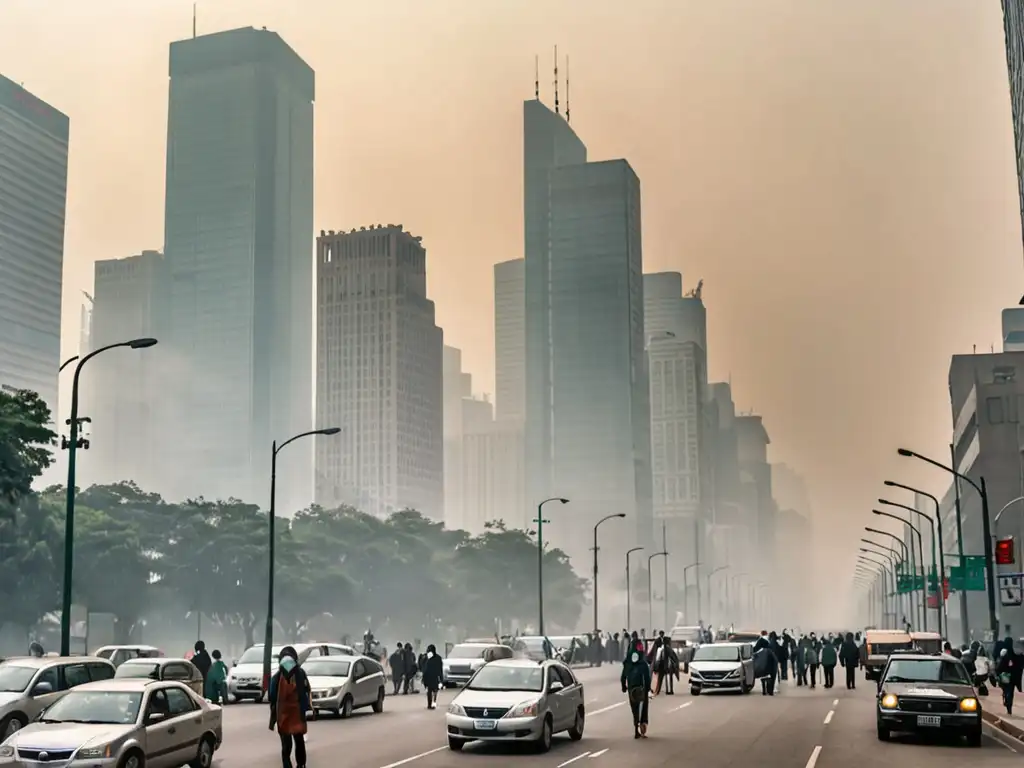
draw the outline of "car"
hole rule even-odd
[[[146,645],[108,645],[100,648],[94,653],[96,657],[107,659],[117,667],[128,660],[136,658],[157,658],[165,656],[163,651],[155,647]]]
[[[311,706],[316,712],[327,711],[344,718],[349,717],[354,709],[371,706],[374,713],[383,713],[385,697],[385,674],[382,665],[371,657],[361,656],[346,658],[334,656],[310,657],[302,666],[308,678],[312,692]]]
[[[261,642],[247,649],[238,660],[234,662],[227,679],[229,701],[236,703],[245,700],[260,702],[265,699],[267,682],[263,678],[263,667],[264,647]],[[296,643],[291,646],[296,650],[300,665],[310,658],[322,656],[341,656],[350,657],[358,655],[351,646],[332,643]],[[280,651],[286,644],[273,646],[271,656],[272,672],[276,670]]]
[[[960,660],[948,655],[900,653],[889,657],[879,679],[877,701],[877,736],[879,741],[888,741],[892,732],[957,734],[965,737],[971,747],[980,747],[982,742],[982,708],[970,678]]]
[[[453,647],[442,661],[444,687],[448,688],[467,683],[472,676],[485,664],[491,661],[513,658],[515,654],[512,648],[499,643],[461,643]]]
[[[447,709],[446,718],[448,745],[452,751],[460,751],[470,741],[531,743],[538,752],[547,752],[551,747],[553,735],[565,731],[574,742],[583,738],[586,713],[584,688],[569,667],[558,661],[535,662],[527,659],[500,659],[482,666],[453,700]]]
[[[909,633],[901,630],[870,630],[865,633],[865,642],[861,649],[861,663],[865,670],[865,677],[869,680],[878,680],[880,675],[886,664],[890,655],[894,652],[912,652],[914,648],[914,643]]]
[[[551,643],[545,637],[537,636],[519,636],[514,640],[513,647],[514,655],[520,658],[529,659],[538,662],[545,661],[548,657],[544,646]]]
[[[115,669],[110,661],[95,657],[47,657],[13,658],[0,664],[0,743],[25,726],[44,709],[54,703],[72,689],[89,682],[106,680],[114,677]]]
[[[183,658],[140,658],[125,660],[117,669],[114,677],[119,679],[124,678],[150,679],[159,681],[170,680],[181,682],[186,685],[199,696],[204,696],[204,681],[201,673],[191,661]]]
[[[705,690],[734,689],[746,694],[753,688],[755,680],[752,647],[749,643],[729,642],[703,645],[696,649],[690,663],[690,691],[692,695],[698,695]]]
[[[222,743],[222,712],[220,707],[207,702],[181,682],[123,678],[85,684],[76,688],[44,711],[39,718],[0,745],[0,765],[49,764],[85,768],[173,768],[187,764],[192,768],[211,768],[215,752]]]
[[[931,654],[941,654],[943,651],[943,637],[940,633],[911,631],[909,634],[914,646],[922,653]]]

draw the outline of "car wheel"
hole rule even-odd
[[[982,746],[982,731],[980,727],[978,730],[970,732],[966,737],[968,745],[973,748],[978,748]]]
[[[380,687],[378,691],[378,695],[376,700],[372,706],[373,713],[382,713],[384,709],[385,696],[386,696],[384,687]]]
[[[877,725],[877,737],[879,741],[889,741],[891,733],[889,729],[884,726],[879,722]]]
[[[690,691],[691,696],[696,696],[700,695],[701,691],[700,687],[691,686]]]
[[[582,739],[584,731],[585,721],[585,714],[584,709],[581,707],[577,709],[575,720],[573,726],[568,730],[568,734],[571,740],[578,741]]]
[[[196,757],[189,763],[189,768],[211,768],[213,762],[214,748],[213,740],[209,736],[205,736],[200,742]]]
[[[458,752],[462,750],[466,743],[466,740],[449,736],[448,739],[448,745],[450,750]]]
[[[545,753],[551,750],[553,731],[552,721],[550,715],[544,719],[539,739],[536,741],[536,750],[541,753]]]
[[[346,694],[342,701],[342,705],[340,713],[340,717],[344,719],[348,718],[351,716],[353,709],[353,701],[351,696]]]
[[[145,764],[145,758],[143,754],[137,750],[133,750],[124,755],[118,764],[118,768],[144,768]]]
[[[21,714],[12,714],[7,718],[0,722],[0,744],[22,728],[27,724],[27,720]]]

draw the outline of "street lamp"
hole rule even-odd
[[[944,591],[945,579],[944,560],[938,560],[936,552],[936,523],[931,517],[914,507],[879,498],[878,503],[888,506],[903,509],[917,515],[929,523],[931,530],[931,552],[933,569],[936,573],[937,589],[941,600],[944,604]],[[941,611],[937,611],[938,615],[938,630],[942,635],[942,626]],[[940,539],[938,550],[940,558],[942,548]],[[924,594],[927,595],[927,579],[926,577]],[[927,615],[927,605],[924,611]]]
[[[928,457],[907,449],[898,448],[899,456],[916,458],[943,470],[968,483],[978,492],[981,498],[984,554],[990,630],[994,639],[998,638],[999,630],[996,608],[996,589],[994,580],[991,523],[989,512],[989,501],[984,477],[979,477],[980,483],[961,473]],[[961,569],[965,570],[965,563],[963,551],[962,519],[958,505],[956,518]],[[965,638],[968,630],[966,625],[961,629]],[[966,597],[961,598],[966,602]]]
[[[645,547],[639,546],[627,550],[625,554],[626,562],[626,586],[627,598],[626,602],[627,610],[627,619],[626,626],[629,631],[633,630],[631,622],[631,598],[630,575],[630,556],[633,552],[642,551]]]
[[[888,576],[887,565],[875,559],[863,554],[858,556],[859,567],[867,568],[877,578],[880,573],[881,577],[882,587],[883,625],[885,622],[886,606],[893,607],[890,600],[886,600],[887,597],[891,598],[888,587]],[[894,612],[890,612],[889,615],[894,615]]]
[[[699,567],[702,564],[699,562],[695,562],[684,567],[683,571],[684,583],[684,613],[685,611],[687,621],[693,621],[689,613],[688,594],[688,578],[687,574],[690,569]],[[698,613],[701,607],[698,604]],[[699,573],[697,578],[699,579]],[[699,615],[697,618],[700,619]]]
[[[887,531],[866,526],[863,529],[868,532],[890,537],[892,541],[900,546],[902,560],[905,564],[911,562],[912,547],[909,549],[905,542],[899,537]],[[913,605],[912,594],[908,594],[908,600],[910,613],[913,614]]]
[[[859,548],[861,552],[882,557],[890,564],[892,582],[898,584],[897,573],[897,567],[899,563],[898,558],[888,553],[891,552],[895,553],[895,550],[890,550],[887,548],[875,545],[878,549],[884,551],[878,551],[864,547]],[[899,598],[898,594],[894,598],[894,602],[898,607],[899,603]],[[873,543],[868,540],[867,543]]]
[[[268,551],[268,575],[267,610],[263,654],[263,668],[264,690],[269,691],[272,657],[274,610],[275,554],[276,467],[278,453],[289,444],[304,437],[319,435],[331,436],[340,433],[340,428],[333,427],[308,431],[295,435],[279,445],[273,440],[272,445],[270,503],[268,521],[269,546]]]
[[[668,555],[668,551],[663,551],[652,554],[648,558],[648,567],[647,571],[648,577],[649,616],[649,624],[653,634],[653,594],[652,585],[651,562],[655,557]],[[667,601],[667,594],[665,598]]]
[[[545,637],[543,593],[543,523],[550,522],[543,519],[543,508],[545,504],[556,501],[564,505],[570,502],[567,498],[553,497],[544,500],[537,505],[537,517],[534,521],[537,525],[538,567],[538,629],[540,637]]]
[[[881,516],[888,517],[908,526],[917,536],[918,542],[918,551],[919,559],[922,564],[922,570],[926,570],[924,564],[922,538],[921,531],[910,521],[895,514],[873,509],[871,513]],[[922,599],[919,603],[919,614],[921,618],[923,631],[928,632],[927,611],[925,608],[925,601]],[[913,578],[916,584],[916,573],[914,573]]]
[[[593,608],[594,630],[595,634],[599,631],[598,618],[598,529],[601,524],[611,519],[627,517],[625,513],[609,514],[596,523],[593,528],[593,539],[594,543],[593,550],[594,554],[593,559],[593,575],[594,603]]]
[[[79,356],[76,355],[69,358],[62,363],[59,368],[58,373],[62,372],[65,368],[73,362],[79,360]]]
[[[711,581],[712,578],[716,573],[729,569],[729,565],[723,565],[725,566],[720,566],[714,569],[709,573],[707,577],[708,591],[709,604],[712,600]],[[727,580],[725,583],[728,584]]]
[[[139,338],[133,340],[112,344],[99,348],[79,359],[73,377],[68,449],[68,476],[66,494],[66,507],[61,628],[61,656],[70,656],[70,642],[72,593],[73,577],[75,480],[79,419],[78,414],[80,377],[83,366],[91,359],[103,352],[116,348],[127,347],[133,349],[143,349],[157,345],[157,340],[153,338]],[[77,358],[72,358],[62,364],[62,368]]]

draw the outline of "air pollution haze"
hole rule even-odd
[[[428,289],[447,343],[459,348],[479,390],[494,390],[493,264],[523,256],[522,102],[534,95],[534,55],[540,55],[540,98],[552,104],[552,46],[571,58],[571,119],[595,158],[626,157],[642,181],[644,272],[680,271],[688,287],[703,278],[708,318],[709,381],[731,381],[737,410],[761,413],[770,437],[769,460],[795,468],[809,483],[814,537],[811,551],[790,553],[805,564],[809,586],[798,618],[822,627],[851,617],[847,582],[862,524],[887,477],[943,494],[948,479],[896,456],[897,446],[947,456],[951,421],[947,382],[949,355],[1000,344],[998,311],[1020,295],[1021,237],[1000,3],[783,0],[511,2],[384,0],[337,3],[321,0],[207,0],[198,4],[199,34],[246,26],[274,29],[315,69],[315,230],[400,220],[427,248]],[[93,262],[162,247],[169,43],[192,35],[191,0],[6,1],[0,9],[0,71],[71,116],[71,139],[63,303],[63,356],[76,355],[81,290],[91,290]]]

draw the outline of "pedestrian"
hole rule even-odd
[[[790,637],[784,629],[782,635],[778,642],[778,648],[776,654],[779,664],[779,682],[788,680],[788,672],[790,657]]]
[[[228,669],[222,658],[221,652],[215,649],[212,654],[212,662],[204,686],[204,696],[214,704],[227,704],[227,682]]]
[[[838,661],[838,653],[834,643],[831,639],[823,645],[821,651],[821,662],[824,678],[824,688],[829,689],[834,686],[834,675],[835,667]]]
[[[624,661],[620,679],[623,693],[627,694],[633,718],[635,739],[646,738],[649,719],[649,699],[651,691],[651,670],[639,644],[635,644],[631,652]]]
[[[204,685],[204,692],[206,683],[212,664],[212,660],[206,649],[205,644],[202,640],[197,640],[194,646],[194,653],[191,659],[192,664],[198,669],[202,676]]]
[[[403,649],[403,670],[404,682],[403,693],[407,694],[411,693],[414,694],[418,693],[415,683],[417,668],[417,659],[411,643],[407,642]]]
[[[1014,693],[1021,690],[1022,666],[1022,658],[1014,650],[1012,638],[1007,637],[1000,648],[996,671],[997,680],[1003,695],[1003,701],[1007,714],[1011,716],[1014,700]]]
[[[312,711],[310,685],[307,677],[299,665],[296,650],[290,646],[285,646],[279,654],[279,671],[272,676],[269,688],[270,719],[269,730],[277,729],[280,739],[283,768],[292,768],[293,764],[291,759],[293,744],[297,768],[306,768],[306,753],[304,737],[307,731],[307,712]],[[315,720],[316,714],[314,710],[312,715]]]
[[[813,689],[816,687],[818,669],[820,662],[820,644],[817,639],[815,633],[811,632],[807,647],[807,663],[810,673],[810,688]]]
[[[33,640],[29,647],[29,655],[33,657],[40,658],[44,656],[45,654],[43,647],[39,642]]]
[[[808,666],[807,662],[808,658],[807,650],[809,641],[807,637],[800,637],[797,643],[795,654],[796,658],[796,674],[798,687],[808,685],[807,672]]]
[[[398,695],[404,679],[404,652],[402,643],[398,643],[394,651],[389,658],[389,665],[393,687],[393,695]]]
[[[436,709],[436,700],[440,687],[443,682],[443,665],[441,659],[437,654],[435,645],[428,644],[421,669],[421,679],[427,695],[427,709]]]
[[[860,662],[860,652],[852,633],[848,632],[839,652],[839,661],[844,666],[846,674],[846,686],[848,690],[854,690],[856,686],[856,671]]]
[[[778,662],[773,649],[775,639],[770,639],[766,631],[762,631],[761,637],[757,641],[754,646],[753,660],[755,677],[760,679],[762,690],[762,695],[773,696]],[[776,635],[773,631],[772,636]]]

